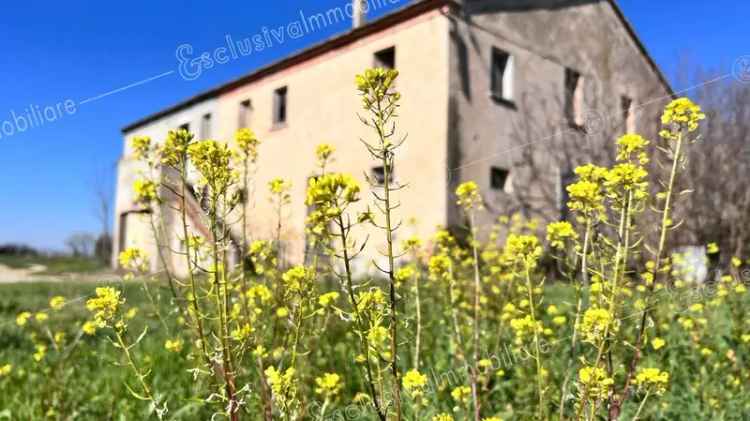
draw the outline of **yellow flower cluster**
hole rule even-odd
[[[237,173],[232,169],[231,162],[233,157],[233,153],[226,143],[213,140],[203,140],[189,145],[187,151],[191,161],[202,177],[200,184],[209,186],[215,194],[223,193],[237,179]]]
[[[697,130],[699,126],[699,122],[706,118],[699,105],[694,103],[689,99],[684,97],[672,101],[667,105],[661,118],[662,125],[667,126],[677,126],[677,130],[684,128],[691,132]],[[669,140],[675,140],[679,134],[674,131],[665,129],[660,132],[660,136]]]
[[[559,249],[564,249],[567,241],[574,241],[578,239],[578,236],[572,225],[566,221],[561,221],[559,222],[553,222],[547,225],[547,240],[552,248]]]
[[[161,162],[166,165],[178,168],[182,167],[185,163],[187,156],[188,147],[192,143],[194,136],[189,131],[182,129],[169,131],[167,137],[159,151],[161,156]]]
[[[634,382],[641,388],[660,395],[664,393],[669,382],[669,373],[662,371],[657,368],[643,368],[638,371]]]
[[[318,297],[318,303],[319,303],[321,307],[327,307],[334,303],[338,300],[340,294],[337,292],[333,291],[333,292],[324,293]]]
[[[315,391],[316,393],[325,397],[325,399],[329,399],[339,394],[342,388],[343,388],[343,384],[339,375],[335,373],[325,373],[324,375],[315,379],[316,386]]]
[[[635,161],[644,166],[649,160],[648,156],[646,152],[646,147],[650,142],[641,136],[636,134],[625,134],[617,140],[618,152],[616,159],[619,161]]]
[[[424,393],[424,389],[427,384],[427,376],[422,374],[416,369],[412,369],[407,372],[403,377],[402,382],[404,388],[410,395],[413,399],[418,400],[422,398]]]
[[[455,193],[457,197],[457,204],[467,211],[474,209],[481,209],[483,201],[479,191],[478,185],[473,181],[469,181],[463,183],[458,186]]]
[[[49,304],[50,308],[55,311],[59,311],[60,310],[65,306],[66,302],[65,298],[61,296],[54,296],[54,297],[50,299]]]
[[[612,315],[608,310],[601,308],[588,308],[584,314],[580,328],[582,336],[586,342],[596,343],[601,340],[605,339],[604,335],[607,330],[611,332],[616,329],[616,325]]]
[[[258,147],[260,142],[255,133],[251,130],[247,128],[240,128],[235,134],[235,139],[240,155],[247,159],[251,162],[255,162],[258,156]]]
[[[451,274],[452,262],[450,258],[446,255],[440,254],[431,257],[428,264],[428,269],[431,279],[438,281],[439,280],[450,280]]]
[[[468,386],[458,386],[452,390],[451,395],[452,397],[457,403],[465,405],[468,404],[471,396],[471,388]]]
[[[126,269],[140,271],[145,271],[146,267],[146,255],[144,251],[138,248],[132,248],[132,247],[124,250],[119,254],[118,259],[120,266]]]
[[[30,312],[22,312],[17,315],[16,320],[16,324],[21,327],[25,326],[30,318],[32,316]]]
[[[295,294],[299,294],[308,290],[313,279],[314,273],[311,269],[301,265],[297,265],[286,271],[282,276],[282,280],[288,292]]]
[[[543,331],[543,324],[539,321],[534,321],[530,315],[527,315],[521,318],[511,319],[510,324],[511,328],[513,329],[517,339],[519,340],[523,340],[534,335],[535,332],[539,333]]]
[[[295,387],[294,381],[295,369],[292,367],[287,368],[283,373],[272,366],[265,370],[267,380],[275,399],[276,399],[283,403],[288,401],[295,390],[294,385]]]
[[[121,299],[121,292],[111,287],[98,287],[96,290],[96,297],[87,300],[86,305],[87,309],[94,314],[94,320],[99,327],[107,325],[107,323],[113,320],[116,315],[120,305],[125,301]]]
[[[292,186],[290,182],[281,178],[276,178],[271,180],[268,184],[269,191],[273,194],[278,195],[283,195],[289,191]]]
[[[614,380],[608,376],[605,370],[600,367],[593,367],[590,366],[579,369],[579,379],[580,383],[583,387],[585,393],[596,400],[600,400],[606,398],[610,387],[614,384]]]
[[[431,421],[454,421],[454,418],[449,414],[445,413],[441,413],[432,417]]]
[[[349,204],[359,201],[360,197],[360,187],[356,180],[350,175],[341,173],[333,173],[310,179],[307,190],[306,199],[306,205],[315,207],[308,217],[307,224],[309,232],[316,236],[326,236],[330,228],[330,222],[340,216]]]
[[[633,198],[638,200],[643,199],[648,195],[648,184],[647,180],[648,172],[642,166],[626,162],[615,165],[607,174],[605,182],[605,186],[610,189],[610,197],[618,197],[617,191],[620,189],[633,194]]]
[[[148,205],[153,202],[157,200],[157,186],[155,182],[151,180],[145,179],[136,179],[133,185],[134,201],[139,204]]]
[[[333,153],[335,152],[335,148],[330,144],[324,143],[325,144],[320,144],[316,146],[315,153],[316,157],[318,161],[318,165],[321,167],[325,167]]]
[[[182,351],[183,347],[183,341],[180,339],[167,339],[164,346],[167,351],[174,353],[178,353]]]
[[[596,213],[601,213],[604,209],[604,197],[602,189],[602,184],[608,172],[606,168],[601,167],[591,164],[577,167],[574,172],[578,177],[578,181],[566,187],[570,197],[568,207],[573,211],[579,212],[586,216],[592,216]]]
[[[8,376],[11,374],[13,366],[10,364],[6,364],[1,366],[0,367],[0,378]]]
[[[134,158],[138,160],[143,159],[148,157],[151,147],[151,138],[147,136],[134,136],[130,142],[133,153]]]
[[[509,262],[516,264],[523,264],[530,268],[535,267],[537,261],[542,255],[542,248],[537,237],[533,235],[515,234],[511,234],[507,237],[504,252],[504,259]]]
[[[363,104],[363,108],[368,110],[375,104],[385,99],[390,96],[393,102],[397,102],[400,98],[400,94],[390,91],[399,75],[398,70],[379,68],[368,69],[362,74],[356,75],[355,80],[357,88],[362,98]]]

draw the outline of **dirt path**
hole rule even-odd
[[[42,272],[47,268],[45,266],[36,264],[26,268],[13,268],[0,264],[0,283],[28,282],[29,281],[40,280],[39,276],[34,274]]]
[[[13,268],[0,264],[0,284],[7,283],[29,282],[42,281],[48,282],[53,281],[97,281],[108,280],[111,278],[116,278],[116,275],[108,271],[91,273],[73,273],[54,275],[42,274],[47,269],[44,265],[38,264],[31,265],[27,268]]]

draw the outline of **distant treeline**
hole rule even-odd
[[[22,244],[0,244],[0,255],[19,256],[37,256],[41,254],[38,250],[30,246]]]

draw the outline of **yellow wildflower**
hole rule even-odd
[[[165,342],[164,348],[168,351],[174,353],[178,353],[182,351],[183,347],[183,343],[182,339],[167,339]]]
[[[343,386],[343,384],[339,375],[335,373],[326,373],[321,377],[317,377],[315,380],[317,386],[315,390],[316,393],[323,396],[328,399],[339,394]]]
[[[82,327],[82,330],[85,334],[90,335],[94,335],[96,332],[97,328],[97,324],[91,321],[85,321]]]
[[[16,323],[18,326],[22,326],[26,325],[28,320],[31,316],[31,312],[22,312],[17,315],[16,319]]]
[[[565,243],[568,239],[574,241],[579,237],[570,223],[566,221],[564,221],[550,223],[547,227],[547,240],[552,248],[559,249],[565,248]]]
[[[49,301],[49,305],[51,309],[55,311],[59,311],[61,309],[65,306],[65,298],[61,296],[55,296]]]
[[[235,134],[235,140],[239,151],[242,156],[246,157],[249,161],[253,162],[257,159],[258,153],[257,149],[260,143],[257,137],[253,131],[247,128],[240,128]]]
[[[319,304],[323,307],[327,307],[338,300],[340,294],[338,292],[332,291],[334,292],[330,292],[320,295],[318,299]]]
[[[460,404],[468,404],[471,393],[471,388],[467,386],[458,386],[452,390],[451,395],[456,402]]]
[[[656,337],[651,342],[651,344],[654,350],[658,350],[662,348],[666,343],[662,338]]]
[[[650,390],[650,391],[659,395],[664,393],[669,382],[669,373],[662,371],[657,368],[644,368],[639,370],[635,379],[635,384],[642,388]]]
[[[427,384],[427,376],[423,375],[417,369],[412,369],[407,372],[404,376],[402,380],[403,386],[406,391],[410,394],[413,399],[417,399],[422,397],[424,388]]]
[[[120,299],[121,292],[111,287],[98,287],[96,290],[96,297],[88,300],[86,304],[87,309],[94,314],[94,318],[98,325],[105,325],[114,318],[119,307],[124,301]]]
[[[10,364],[7,364],[0,366],[0,378],[10,375],[10,374],[12,371],[13,366]]]
[[[147,136],[134,136],[130,141],[130,146],[133,151],[133,155],[135,159],[143,159],[148,157],[149,152],[151,148],[151,138]]]
[[[589,308],[584,314],[581,326],[581,332],[584,340],[592,343],[605,338],[604,335],[608,328],[611,332],[616,327],[611,313],[605,309],[601,308]]]
[[[134,201],[140,204],[147,205],[157,200],[157,185],[154,181],[146,179],[136,179],[133,184]]]
[[[472,209],[481,209],[483,201],[479,191],[478,185],[473,181],[469,181],[463,183],[458,186],[455,193],[457,197],[457,204],[468,211]]]
[[[681,128],[685,128],[690,132],[697,130],[700,121],[705,119],[705,114],[702,112],[701,107],[691,101],[690,99],[683,97],[672,101],[667,105],[661,118],[662,125],[667,126],[673,125]],[[659,134],[666,139],[675,139],[677,135],[669,130],[664,130]]]
[[[597,400],[603,399],[607,397],[610,386],[614,384],[614,380],[612,378],[608,377],[606,371],[600,367],[592,367],[588,366],[579,370],[579,380],[584,389],[587,394]]]

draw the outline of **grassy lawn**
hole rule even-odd
[[[107,340],[108,332],[102,330],[92,336],[81,333],[81,325],[91,317],[84,304],[98,285],[89,282],[29,282],[0,285],[0,365],[13,364],[13,374],[9,377],[0,377],[0,420],[28,420],[47,419],[70,420],[125,420],[148,419],[147,405],[130,396],[127,387],[136,387],[133,378],[125,367],[117,366],[125,363],[121,353]],[[178,358],[164,350],[163,330],[157,334],[148,334],[133,350],[139,363],[151,368],[151,378],[156,388],[170,403],[170,419],[208,419],[186,398],[193,395],[191,377],[186,372],[189,363],[183,358]],[[146,298],[139,283],[115,284],[124,290],[124,295],[130,307],[138,309],[138,315],[132,319],[129,328],[129,335],[133,340],[147,327],[149,332],[160,331],[160,326],[153,315],[152,307]],[[35,361],[36,343],[41,343],[33,336],[54,335],[59,332],[65,333],[63,352],[58,352],[49,345],[43,360]],[[24,328],[17,327],[16,316],[23,311],[35,312],[44,311],[50,318],[42,324],[32,317]],[[59,311],[49,310],[49,299],[59,295],[65,297],[67,304]],[[153,284],[151,291],[164,297],[162,311],[168,313],[168,291]],[[172,325],[169,330],[179,328]]]

